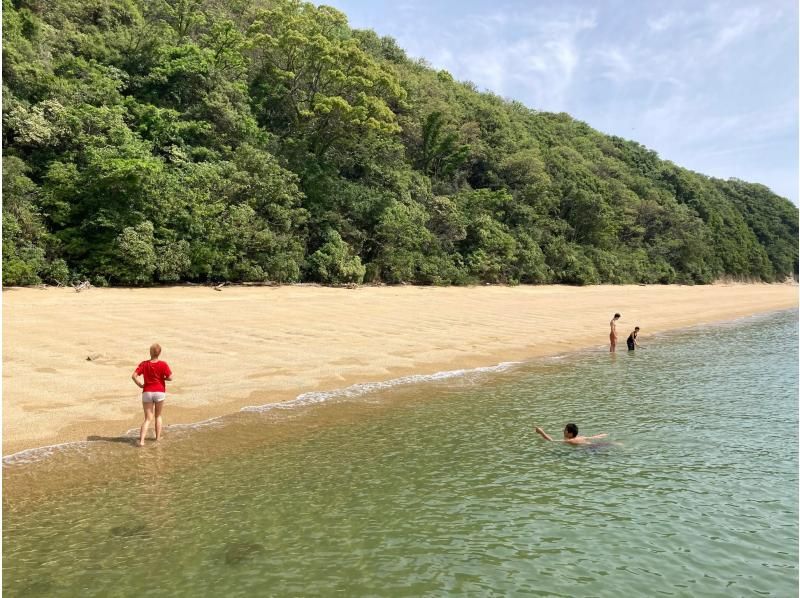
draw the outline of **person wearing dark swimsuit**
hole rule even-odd
[[[638,343],[637,339],[640,328],[637,326],[630,334],[627,339],[627,347],[629,351],[634,351]]]

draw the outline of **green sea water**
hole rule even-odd
[[[502,368],[311,397],[294,407],[239,414],[195,428],[172,428],[162,444],[135,450],[125,439],[106,439],[6,461],[4,465],[3,590],[5,596],[779,596],[798,595],[798,319],[795,310],[651,337],[640,336],[645,349],[613,356],[601,348]],[[532,430],[539,424],[556,438],[567,421],[575,421],[585,434],[609,433],[609,442],[591,448],[544,442]]]

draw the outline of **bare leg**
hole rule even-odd
[[[138,446],[144,446],[144,442],[147,431],[150,423],[153,419],[154,413],[154,404],[151,402],[143,402],[144,420],[141,426],[140,432],[140,436]]]
[[[612,334],[611,336],[610,334],[610,352],[615,352],[616,344],[616,336]]]
[[[161,415],[163,407],[164,402],[163,400],[155,403],[155,440],[158,442],[162,434],[162,417]]]

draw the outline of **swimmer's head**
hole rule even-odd
[[[151,359],[156,359],[154,358],[160,357],[159,356],[161,352],[161,346],[157,343],[155,343],[150,346],[149,350]]]
[[[619,313],[615,313],[614,315],[614,319],[619,319],[621,316],[621,314]]]
[[[570,439],[574,438],[578,436],[578,426],[573,423],[568,423],[565,427],[563,432],[565,439]]]

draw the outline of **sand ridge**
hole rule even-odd
[[[90,435],[118,435],[140,424],[141,412],[138,390],[129,378],[153,341],[161,343],[176,380],[168,386],[165,424],[194,422],[238,411],[241,407],[294,399],[298,394],[409,375],[492,365],[608,343],[608,322],[615,311],[623,314],[618,326],[621,350],[632,326],[640,325],[643,345],[651,333],[798,306],[798,287],[793,284],[722,284],[706,286],[598,286],[364,287],[349,289],[305,285],[274,287],[226,287],[219,293],[209,287],[185,286],[144,289],[92,289],[79,293],[63,288],[10,288],[3,291],[3,455],[43,445],[86,439]]]

